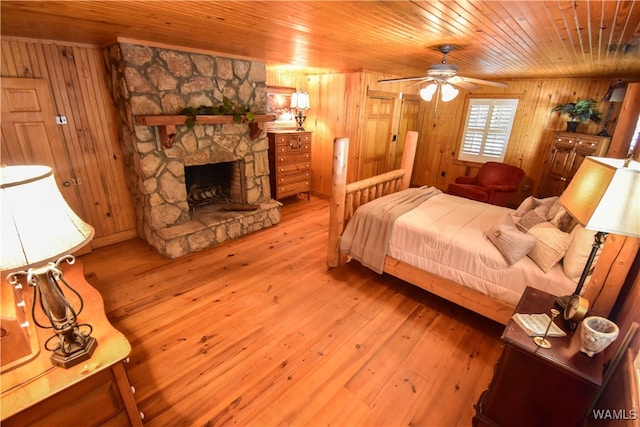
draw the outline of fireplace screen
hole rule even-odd
[[[185,181],[187,192],[187,199],[190,210],[206,205],[234,203],[245,203],[245,197],[243,173],[243,169],[240,161],[234,161],[185,167]]]

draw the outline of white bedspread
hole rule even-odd
[[[558,295],[571,294],[576,284],[565,276],[560,264],[553,267],[548,273],[544,273],[532,260],[526,257],[509,266],[495,246],[486,238],[485,231],[495,223],[500,216],[514,210],[444,194],[438,194],[397,219],[389,240],[388,255],[399,260],[477,290],[499,300],[515,305],[527,285]]]

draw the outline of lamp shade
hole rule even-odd
[[[565,207],[578,222],[588,229],[604,232],[636,237],[640,237],[640,163],[621,159],[586,157],[580,166],[573,178],[559,199],[560,203]]]
[[[292,92],[290,108],[295,109],[303,110],[310,109],[309,97],[308,93],[304,92],[297,92],[293,93]]]
[[[441,94],[443,103],[444,102],[448,102],[452,100],[458,95],[459,91],[458,89],[447,83],[446,83],[442,85]]]
[[[436,83],[432,83],[427,86],[423,88],[419,91],[419,94],[422,99],[426,101],[431,101],[435,93],[438,86]]]
[[[615,102],[622,102],[625,96],[627,88],[627,82],[619,80],[616,83],[610,86],[607,92],[602,99],[602,101]]]
[[[0,167],[0,183],[1,237],[0,270],[8,272],[40,265],[81,248],[93,238],[94,229],[75,214],[65,201],[57,186],[50,167],[34,165]]]

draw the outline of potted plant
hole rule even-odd
[[[601,112],[598,108],[597,101],[593,99],[583,99],[576,102],[560,104],[553,108],[551,112],[558,112],[569,117],[570,119],[567,123],[567,132],[575,132],[579,123],[585,123],[590,120],[597,124],[601,121]]]

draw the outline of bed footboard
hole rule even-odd
[[[370,201],[391,193],[408,188],[410,183],[417,144],[418,133],[414,131],[408,131],[406,137],[401,168],[355,182],[347,184],[347,163],[349,147],[349,138],[335,138],[334,143],[333,174],[332,179],[332,192],[330,200],[330,213],[327,263],[329,267],[337,267],[343,262],[344,258],[339,251],[340,238],[348,221],[358,207]]]

